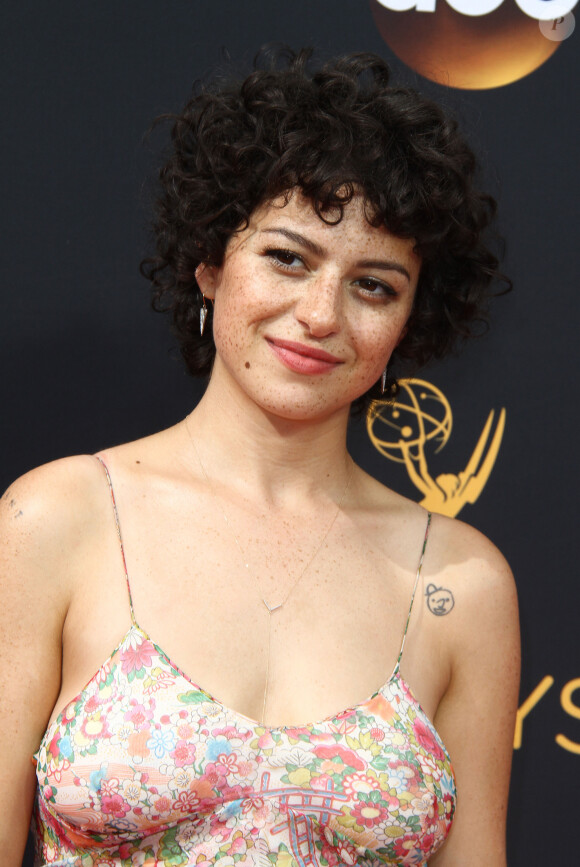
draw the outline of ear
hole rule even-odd
[[[205,297],[214,300],[217,281],[217,273],[218,269],[214,266],[205,263],[201,263],[196,267],[195,275],[199,288]]]

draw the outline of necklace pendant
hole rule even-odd
[[[270,606],[264,598],[262,598],[262,600],[265,606],[269,613],[270,614],[271,614],[282,607],[284,603],[282,602],[276,605]]]

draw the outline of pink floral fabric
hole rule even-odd
[[[36,754],[38,789],[34,821],[37,843],[37,864],[55,867],[210,867],[219,863],[219,867],[292,867],[350,865],[424,865],[448,835],[455,808],[455,784],[450,760],[440,738],[399,673],[398,663],[390,680],[369,699],[330,718],[304,726],[268,728],[224,706],[185,676],[137,624],[133,624],[115,651],[76,698],[69,703],[49,727]]]

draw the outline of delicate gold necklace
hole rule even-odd
[[[290,596],[312,564],[330,533],[337,519],[351,482],[354,472],[354,463],[351,459],[350,471],[335,512],[319,543],[304,567],[290,587],[283,599],[275,605],[270,605],[264,595],[257,571],[253,569],[261,600],[268,613],[268,641],[264,691],[261,718],[260,722],[264,724],[269,682],[272,627],[272,615],[284,607]],[[231,525],[226,512],[217,497],[213,486],[206,471],[192,434],[188,425],[189,416],[184,419],[185,428],[196,455],[203,476],[233,538],[239,551],[246,570],[250,570],[250,564],[240,542]]]

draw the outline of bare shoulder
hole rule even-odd
[[[57,504],[64,494],[68,497],[78,491],[85,493],[87,487],[98,473],[98,465],[93,455],[77,455],[59,459],[34,468],[17,479],[11,484],[0,499],[3,507],[15,508],[17,497],[21,502],[25,499],[28,505],[42,506],[43,501],[49,502],[52,498],[51,506]]]
[[[42,581],[45,593],[48,588],[45,584],[58,574],[61,591],[66,570],[64,566],[94,524],[95,514],[102,509],[102,471],[94,457],[84,455],[61,459],[39,467],[27,473],[12,483],[0,500],[0,562],[9,561],[11,569],[3,570],[4,585],[16,568],[21,589],[23,574],[27,582]],[[59,589],[53,582],[52,591]]]
[[[63,631],[70,605],[83,574],[87,547],[92,544],[107,503],[103,493],[103,471],[96,460],[88,455],[59,460],[34,469],[14,482],[0,500],[0,583],[2,590],[0,610],[0,633],[3,637],[0,655],[4,662],[0,676],[4,698],[17,702],[26,700],[34,721],[30,723],[36,737],[42,731],[59,691]],[[27,689],[34,683],[37,687],[33,699]],[[27,687],[25,700],[19,693]]]
[[[495,545],[485,536],[473,527],[461,521],[439,515],[433,515],[431,533],[429,544],[429,573],[446,580],[460,593],[465,606],[476,606],[479,611],[482,604],[487,608],[497,603],[515,602],[516,595],[513,574],[505,558]]]
[[[78,455],[57,460],[35,468],[13,482],[0,499],[0,544],[10,549],[16,546],[19,556],[42,556],[45,567],[65,551],[68,556],[82,545],[88,543],[100,533],[103,520],[110,522],[111,511],[109,497],[105,495],[106,487],[104,470],[94,455]],[[164,465],[163,457],[167,438],[171,439],[172,428],[138,440],[113,447],[102,453],[108,464],[112,463],[126,471],[138,467],[141,475]]]
[[[519,673],[520,644],[518,606],[515,581],[508,563],[494,544],[476,529],[455,519],[433,515],[430,540],[425,560],[425,573],[423,581],[424,606],[423,611],[433,635],[457,682],[473,683],[477,680],[491,681],[502,671],[511,706],[517,693]]]
[[[27,525],[28,529],[37,524],[39,529],[44,529],[45,535],[49,535],[56,529],[66,529],[66,523],[80,519],[77,507],[98,490],[98,479],[103,475],[95,458],[89,455],[79,455],[56,460],[38,467],[28,472],[13,482],[0,499],[0,519],[10,526],[12,521],[19,521],[20,525]]]
[[[433,512],[431,518],[423,568],[423,589],[427,610],[437,618],[447,634],[449,629],[459,630],[463,627],[467,631],[484,616],[495,617],[500,609],[512,622],[517,624],[517,598],[513,574],[504,556],[486,536],[468,524]],[[415,552],[425,529],[427,513],[423,507],[391,490],[372,478],[366,477],[366,502],[374,505],[381,524],[388,520],[396,530],[396,534],[402,545]],[[453,617],[444,617],[453,611]]]
[[[110,499],[106,492],[106,481],[103,467],[94,455],[78,455],[57,460],[33,469],[13,482],[0,499],[0,557],[18,557],[19,563],[26,562],[32,580],[35,563],[41,567],[42,581],[46,582],[54,571],[60,583],[67,573],[76,574],[75,565],[102,535],[103,528],[110,529],[111,514]],[[163,463],[162,457],[166,438],[171,435],[171,429],[139,440],[114,447],[103,453],[108,462],[112,460],[115,468],[123,467],[124,471],[138,467],[142,476]]]

